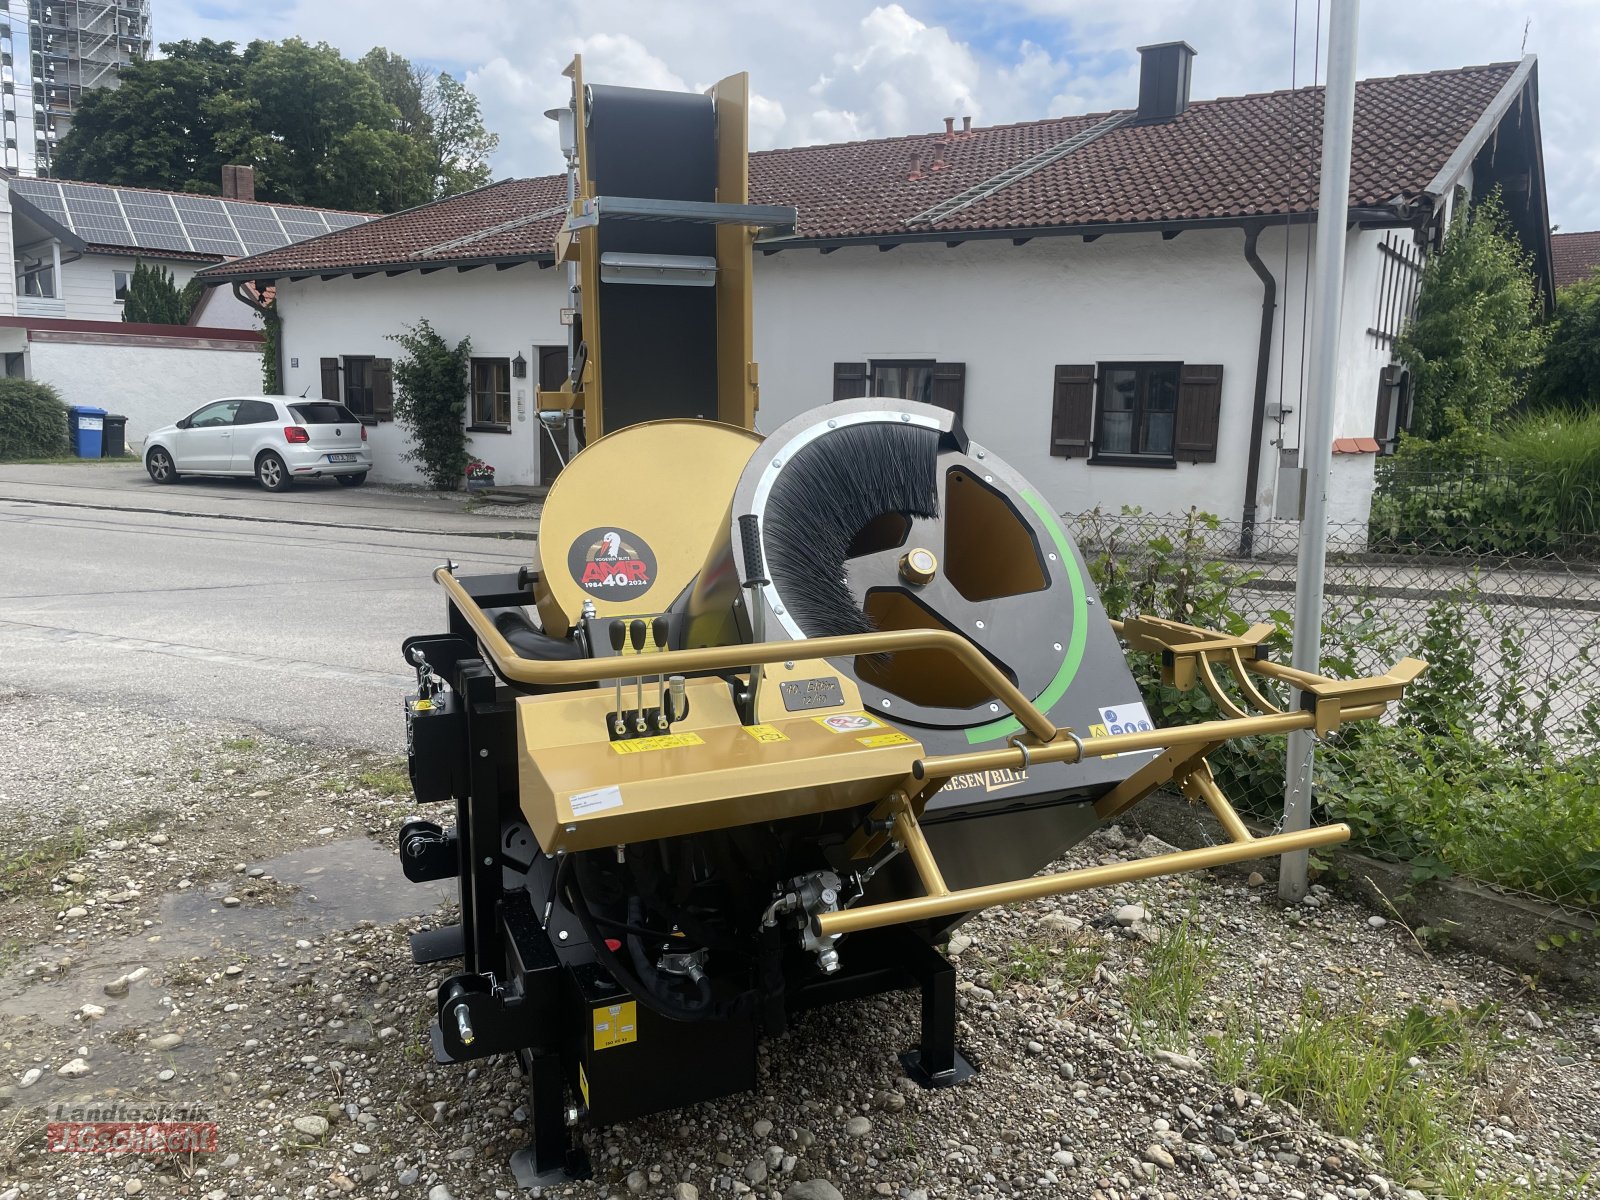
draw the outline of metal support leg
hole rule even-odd
[[[528,1100],[533,1138],[532,1145],[513,1153],[510,1164],[518,1186],[524,1189],[553,1186],[589,1178],[591,1173],[587,1155],[572,1143],[567,1114],[562,1064],[559,1055],[525,1053],[519,1057],[528,1077]]]
[[[907,963],[921,984],[921,1030],[919,1048],[902,1053],[900,1060],[908,1076],[924,1088],[948,1087],[971,1077],[976,1070],[956,1049],[956,971],[954,966],[933,948],[908,938],[907,943],[914,961]]]

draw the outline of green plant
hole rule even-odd
[[[1558,290],[1549,346],[1531,382],[1530,397],[1535,403],[1575,409],[1600,405],[1600,275],[1593,275]]]
[[[391,765],[364,770],[358,773],[357,780],[360,786],[384,796],[397,796],[411,793],[411,786],[409,776],[403,765]]]
[[[187,322],[203,291],[203,285],[192,279],[180,289],[169,270],[159,264],[151,267],[137,260],[126,290],[122,318],[124,322],[173,325],[183,325]]]
[[[262,313],[263,323],[262,370],[263,392],[268,395],[279,395],[282,391],[279,369],[281,349],[281,320],[274,296]]]
[[[49,384],[31,380],[3,377],[0,381],[0,461],[66,455],[70,448],[66,409],[58,393]]]
[[[458,490],[470,457],[466,443],[465,421],[468,393],[468,372],[471,350],[470,339],[463,339],[452,349],[424,318],[404,332],[389,336],[401,345],[406,355],[396,360],[393,369],[396,386],[394,416],[412,434],[412,446],[403,456],[420,468],[431,486],[443,490]]]
[[[1511,229],[1497,193],[1455,215],[1441,249],[1429,257],[1423,274],[1416,316],[1401,337],[1396,353],[1411,367],[1413,390],[1411,433],[1420,438],[1472,444],[1488,432],[1496,419],[1523,398],[1527,377],[1540,360],[1548,333],[1541,323],[1537,289],[1527,256]]]
[[[1186,1049],[1190,1042],[1190,1028],[1194,1009],[1215,971],[1218,955],[1210,933],[1200,928],[1191,914],[1186,914],[1178,926],[1164,933],[1144,954],[1145,972],[1130,979],[1123,992],[1135,1036],[1145,1044]]]

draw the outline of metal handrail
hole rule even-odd
[[[970,676],[991,689],[991,693],[1040,742],[1052,742],[1059,730],[972,642],[949,630],[921,629],[882,631],[808,639],[802,642],[768,642],[665,651],[651,656],[649,675],[693,674],[766,665],[795,659],[797,655],[809,658],[849,657],[919,650],[941,650],[951,654]],[[550,661],[523,660],[446,566],[437,568],[434,575],[478,637],[500,675],[509,681],[534,686],[566,686],[631,678],[639,674],[638,662],[623,657]]]

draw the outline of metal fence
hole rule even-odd
[[[1355,724],[1318,746],[1317,816],[1348,821],[1363,852],[1409,865],[1417,879],[1457,875],[1591,914],[1600,913],[1600,541],[1568,535],[1560,554],[1531,544],[1529,553],[1513,553],[1505,530],[1471,530],[1444,541],[1397,540],[1373,525],[1330,528],[1322,646],[1324,669],[1331,674],[1375,674],[1406,654],[1428,659],[1431,670],[1382,721]],[[1277,521],[1256,530],[1254,558],[1239,558],[1240,528],[1200,514],[1171,518],[1097,512],[1068,518],[1112,616],[1142,611],[1202,625],[1240,630],[1253,621],[1271,621],[1284,629],[1273,656],[1287,662],[1299,525]],[[1230,744],[1211,758],[1219,780],[1241,810],[1270,825],[1282,815],[1284,755],[1282,738]],[[1167,723],[1205,719],[1215,713],[1208,696],[1162,688],[1156,664],[1133,660],[1153,714]]]

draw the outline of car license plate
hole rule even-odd
[[[352,454],[328,454],[328,461],[331,463],[352,463],[356,461],[356,455]]]

